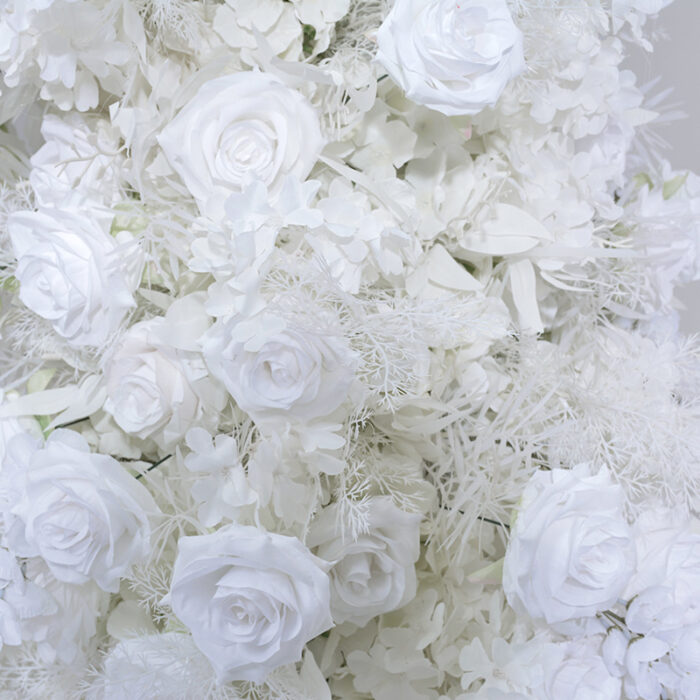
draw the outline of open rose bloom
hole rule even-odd
[[[0,700],[699,700],[700,680],[700,344],[679,330],[679,289],[700,278],[700,176],[665,161],[662,127],[679,118],[667,81],[642,87],[630,60],[664,37],[667,0],[0,0]],[[697,27],[696,3],[677,1],[683,27]]]

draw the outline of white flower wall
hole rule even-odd
[[[700,178],[665,161],[660,134],[675,113],[663,86],[644,85],[622,64],[632,47],[653,51],[655,18],[670,2],[603,0],[5,0],[0,5],[0,691],[2,699],[171,700],[695,700],[700,686],[700,347],[678,331],[677,288],[700,277]]]

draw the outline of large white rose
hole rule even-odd
[[[397,0],[379,30],[377,36],[378,48],[377,59],[411,100],[449,115],[475,114],[496,102],[507,83],[525,69],[521,33],[515,25],[504,0]]]
[[[350,622],[362,627],[374,616],[400,608],[414,598],[416,590],[416,578],[414,565],[419,555],[419,533],[420,515],[408,513],[397,508],[389,497],[375,497],[370,500],[367,511],[368,531],[353,539],[348,525],[340,519],[337,504],[325,508],[313,523],[307,543],[311,548],[316,547],[316,555],[334,564],[329,573],[331,580],[331,607],[335,623]]]
[[[623,512],[623,496],[621,488],[613,483],[607,470],[592,476],[587,465],[580,465],[572,470],[558,469],[536,472],[526,487],[508,545],[504,563],[503,584],[509,602],[517,612],[527,612],[534,618],[543,618],[550,624],[592,616],[615,603],[626,587],[634,571],[636,556],[631,531]]]
[[[159,318],[133,325],[122,338],[120,345],[107,367],[106,378],[108,395],[104,407],[124,431],[139,438],[153,437],[160,446],[164,448],[183,437],[196,420],[199,410],[199,400],[184,371],[184,367],[174,350],[158,342],[157,330],[164,320]]]
[[[203,346],[205,358],[211,370],[223,383],[238,405],[258,423],[277,419],[306,420],[328,416],[344,402],[354,378],[354,358],[339,339],[287,326],[273,320],[266,326],[262,320],[254,337],[246,341],[236,338],[232,332],[232,322],[218,322],[205,337]]]
[[[270,671],[279,666],[300,660],[306,643],[332,626],[329,584],[326,564],[312,554],[298,539],[262,531],[256,528],[235,524],[223,528],[210,535],[180,538],[169,598],[174,614],[191,630],[196,645],[209,659],[220,682],[239,680],[263,681]]]
[[[119,251],[114,239],[106,231],[110,222],[84,212],[44,208],[37,211],[19,211],[8,216],[8,227],[14,252],[18,260],[15,275],[20,284],[19,297],[25,305],[40,316],[50,321],[55,331],[74,346],[100,346],[113,333],[129,308],[135,305],[122,261],[123,251]]]
[[[9,442],[2,472],[6,537],[10,550],[22,557],[41,556],[57,580],[78,585],[93,580],[105,591],[118,591],[119,580],[127,574],[133,564],[149,553],[151,530],[150,518],[159,511],[147,489],[109,456],[90,453],[88,444],[79,434],[69,430],[55,430],[42,447],[29,435],[18,435]]]
[[[316,161],[323,144],[318,116],[306,99],[273,75],[259,72],[241,72],[212,80],[204,84],[195,95],[163,130],[158,139],[168,160],[196,200],[202,213],[220,220],[224,213],[224,204],[230,193],[239,193],[247,182],[254,179],[262,181],[274,196],[280,189],[284,176],[291,173],[304,180]]]

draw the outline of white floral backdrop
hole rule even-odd
[[[700,175],[676,165],[662,138],[677,127],[673,74],[650,86],[628,69],[627,56],[662,41],[653,23],[671,0],[1,0],[0,16],[0,700],[697,700],[700,677],[700,339],[678,331],[678,288],[700,278]]]

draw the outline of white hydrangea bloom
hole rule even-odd
[[[100,88],[119,93],[124,86],[124,69],[132,57],[132,49],[118,37],[114,25],[104,20],[113,10],[106,1],[94,3],[87,0],[13,0],[3,5],[0,17],[0,65],[5,83],[10,87],[24,83],[35,84],[43,99],[51,100],[64,112],[74,107],[79,111],[84,112],[99,106]]]

